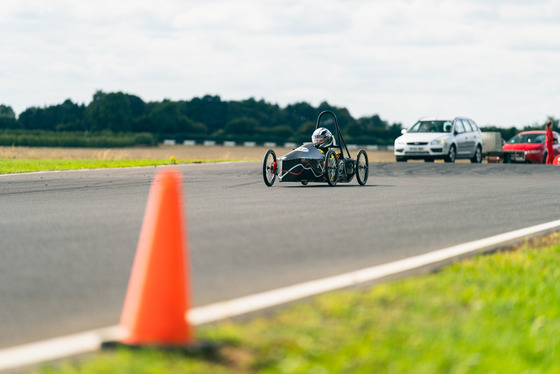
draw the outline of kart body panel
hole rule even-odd
[[[311,143],[306,143],[287,154],[278,158],[277,163],[278,177],[280,182],[298,182],[302,181],[313,182],[327,182],[324,169],[325,165],[325,154],[319,150]],[[338,182],[349,182],[353,179],[355,172],[355,161],[351,159],[342,157],[340,154],[338,158],[344,161],[339,163],[339,176]]]

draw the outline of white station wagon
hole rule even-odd
[[[478,126],[473,120],[463,117],[457,117],[453,119],[447,119],[425,118],[421,119],[407,130],[402,130],[402,135],[395,140],[394,145],[394,152],[397,162],[405,162],[410,159],[422,159],[426,162],[432,162],[436,159],[443,159],[444,161],[453,163],[457,159],[470,159],[472,163],[480,163],[482,160],[482,135]]]

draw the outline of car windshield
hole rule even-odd
[[[450,121],[440,120],[428,121],[422,120],[424,121],[419,121],[411,127],[408,131],[410,133],[439,133],[450,132],[452,127],[452,122]]]
[[[508,141],[509,144],[527,143],[534,144],[544,143],[545,141],[546,135],[544,134],[518,134]]]

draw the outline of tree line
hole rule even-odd
[[[324,101],[317,108],[305,102],[290,104],[285,107],[252,98],[240,101],[224,101],[218,96],[207,95],[189,100],[174,101],[166,99],[160,102],[145,102],[138,96],[121,92],[104,92],[98,89],[88,105],[75,103],[68,99],[61,104],[42,107],[29,107],[17,117],[10,105],[0,104],[0,130],[14,132],[34,132],[33,145],[41,143],[40,138],[68,136],[74,133],[83,134],[82,140],[76,144],[99,144],[83,138],[102,134],[107,137],[125,134],[134,134],[126,139],[141,139],[142,144],[155,144],[165,139],[173,139],[179,142],[186,140],[197,140],[275,142],[308,142],[315,127],[318,114],[324,110],[331,110],[336,114],[345,139],[347,143],[389,145],[401,134],[402,124],[390,123],[376,115],[354,119],[347,109],[333,106]],[[515,127],[508,128],[486,127],[482,131],[500,131],[504,139],[509,139],[520,131]],[[524,127],[529,130],[539,126],[534,125]],[[557,125],[559,121],[549,116]]]
[[[138,96],[120,92],[109,92],[97,91],[89,104],[77,104],[68,99],[61,104],[42,107],[30,107],[17,116],[11,107],[0,103],[0,129],[65,133],[76,132],[93,134],[98,133],[149,133],[160,141],[164,139],[173,139],[179,142],[186,140],[197,140],[275,142],[308,142],[315,127],[318,114],[324,110],[331,110],[336,114],[346,141],[364,144],[392,144],[394,139],[399,136],[402,128],[400,123],[389,123],[376,115],[354,119],[346,108],[339,108],[324,102],[317,107],[305,102],[290,104],[285,107],[252,98],[240,101],[224,101],[218,96],[207,95],[189,100],[172,101],[166,99],[160,102],[145,102]]]

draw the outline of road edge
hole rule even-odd
[[[434,251],[400,260],[338,275],[276,289],[239,298],[194,308],[187,312],[186,317],[195,326],[244,315],[324,293],[375,281],[429,267],[437,268],[469,255],[489,252],[508,247],[527,240],[560,230],[560,220],[549,222]],[[119,341],[124,332],[119,325],[103,328],[8,348],[0,349],[0,371],[11,370],[99,350],[104,341]]]

